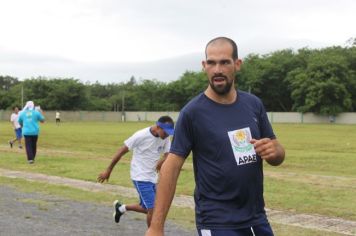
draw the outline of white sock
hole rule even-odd
[[[119,211],[122,213],[126,212],[126,205],[122,205],[119,207]]]

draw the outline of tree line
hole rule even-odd
[[[356,112],[356,45],[354,40],[352,45],[341,47],[331,47],[320,49],[313,49],[303,48],[296,51],[289,49],[282,50],[263,55],[251,54],[244,58],[241,70],[236,76],[236,84],[239,89],[253,93],[262,99],[267,111],[302,112],[312,112],[324,115],[336,115],[341,112]],[[150,80],[138,80],[132,76],[127,82],[103,84],[99,83],[83,83],[73,78],[51,78],[45,77],[29,78],[22,81],[10,76],[0,76],[0,109],[10,109],[14,106],[21,106],[23,101],[32,100],[44,110],[134,111],[178,111],[193,97],[206,89],[207,83],[206,75],[202,72],[186,71],[178,80],[170,82],[161,82],[154,79]]]

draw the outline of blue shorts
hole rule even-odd
[[[140,199],[140,204],[143,208],[148,209],[153,209],[154,205],[155,198],[156,192],[156,186],[154,183],[146,181],[134,181],[133,179],[133,183],[139,195]]]
[[[20,128],[16,128],[18,129],[15,129],[16,138],[18,139],[22,138],[22,129]]]
[[[274,236],[272,229],[269,223],[265,223],[265,224],[256,225],[251,227],[239,229],[210,229],[212,230],[206,229],[199,229],[198,231],[198,235],[201,236]]]

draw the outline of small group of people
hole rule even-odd
[[[116,223],[120,222],[120,217],[127,211],[134,211],[147,214],[147,227],[146,236],[164,236],[164,224],[173,199],[179,174],[187,157],[192,153],[195,181],[196,186],[194,191],[196,226],[199,236],[270,236],[274,235],[266,215],[263,194],[263,161],[273,166],[278,166],[284,161],[285,151],[283,147],[278,141],[268,120],[267,114],[261,100],[253,95],[235,88],[235,77],[240,68],[242,62],[238,57],[238,51],[236,43],[232,39],[225,37],[218,37],[208,42],[205,48],[205,59],[201,64],[208,78],[208,85],[205,91],[193,98],[181,111],[175,126],[171,117],[161,117],[155,125],[138,131],[124,142],[123,146],[119,148],[107,169],[99,174],[98,182],[103,182],[109,180],[112,170],[124,154],[132,150],[133,154],[130,173],[131,178],[139,196],[139,204],[126,205],[116,200],[114,204],[114,218]],[[174,129],[174,136],[171,142],[168,136],[173,134]]]
[[[42,113],[42,111],[39,107],[36,109],[33,101],[27,101],[23,109],[20,112],[18,107],[14,107],[13,112],[11,115],[10,120],[14,129],[16,138],[9,141],[11,149],[17,140],[19,149],[23,148],[22,147],[22,135],[25,140],[25,146],[27,159],[29,164],[33,164],[34,163],[37,151],[37,144],[39,132],[40,131],[39,122],[44,122],[45,119]]]
[[[170,116],[161,116],[154,125],[140,130],[127,139],[114,155],[108,167],[98,175],[97,180],[101,183],[108,181],[115,166],[127,152],[133,151],[130,169],[130,176],[139,196],[139,203],[124,204],[118,200],[114,200],[114,220],[118,224],[122,215],[129,210],[146,214],[147,229],[146,236],[163,236],[165,221],[174,196],[179,174],[187,157],[192,153],[194,175],[196,187],[194,192],[196,228],[199,236],[274,236],[273,231],[267,219],[263,194],[263,161],[275,167],[284,161],[285,151],[274,133],[261,100],[254,95],[235,88],[235,79],[242,63],[238,56],[238,47],[232,39],[225,37],[217,37],[208,42],[205,48],[205,59],[201,62],[208,79],[207,88],[190,101],[181,111],[176,124]],[[16,106],[10,118],[17,138],[9,141],[10,147],[17,141],[19,148],[22,148],[21,139],[24,135],[28,163],[33,164],[36,156],[39,128],[39,122],[44,122],[42,111],[35,109],[33,101],[28,101],[21,112]],[[56,125],[60,124],[60,114],[56,111]],[[168,137],[174,134],[172,141]]]

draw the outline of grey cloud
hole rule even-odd
[[[78,79],[84,82],[93,82],[98,81],[104,84],[113,82],[118,83],[128,81],[132,75],[139,79],[154,79],[166,82],[176,80],[186,71],[199,71],[201,67],[202,54],[198,53],[186,55],[179,57],[164,59],[150,62],[130,63],[89,63],[81,62],[41,55],[33,55],[24,53],[22,56],[19,52],[12,53],[8,51],[5,54],[0,48],[0,75],[9,75],[23,79],[41,76],[51,77],[72,78]]]

